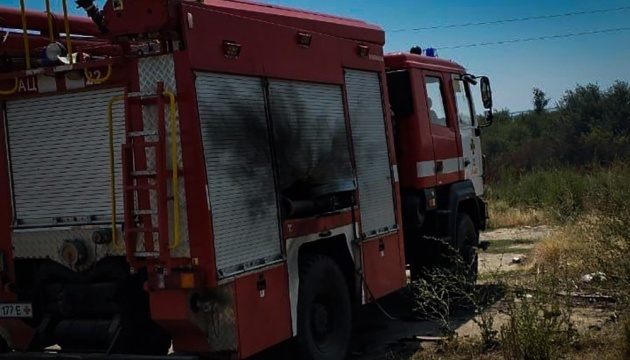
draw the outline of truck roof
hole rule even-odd
[[[463,66],[451,60],[415,54],[398,52],[398,53],[385,54],[385,64],[387,69],[396,70],[400,69],[415,68],[431,69],[441,71],[447,71],[461,73],[466,71]]]
[[[385,33],[381,27],[359,20],[324,14],[286,7],[266,4],[252,1],[242,0],[204,0],[203,2],[206,6],[220,10],[225,12],[280,24],[342,38],[364,42],[383,46],[385,42]]]

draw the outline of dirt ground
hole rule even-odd
[[[548,226],[539,226],[535,227],[525,226],[526,227],[500,229],[480,234],[480,241],[486,241],[490,243],[489,248],[485,251],[481,252],[479,258],[479,270],[481,274],[496,271],[507,271],[517,269],[528,261],[533,251],[536,242],[549,234],[553,229]]]
[[[413,303],[402,291],[379,301],[380,307],[389,314],[384,314],[378,307],[373,305],[366,310],[367,317],[364,325],[360,325],[355,338],[352,360],[408,359],[423,348],[430,347],[434,339],[440,335],[439,325],[428,321],[420,321],[410,316]],[[554,228],[547,226],[527,227],[523,227],[495,230],[481,234],[480,240],[489,242],[489,248],[480,254],[479,270],[481,280],[485,274],[497,271],[513,271],[522,269],[530,263],[537,242],[552,232]],[[575,298],[573,320],[578,329],[587,329],[597,331],[615,319],[616,314],[613,306],[606,301],[589,298]],[[479,329],[473,320],[474,314],[464,314],[455,315],[452,322],[458,336],[462,338],[478,337]],[[509,319],[505,312],[506,305],[500,301],[489,308],[495,315],[495,331]]]

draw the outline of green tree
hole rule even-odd
[[[533,97],[534,111],[538,114],[540,114],[544,112],[550,101],[550,99],[546,96],[545,92],[538,88],[534,88],[533,91]]]
[[[618,81],[608,88],[602,88],[596,84],[578,85],[574,88],[566,91],[559,101],[557,110],[547,110],[549,100],[543,91],[537,88],[534,89],[534,105],[540,110],[514,115],[507,109],[497,112],[494,125],[482,131],[483,149],[488,162],[487,173],[489,181],[498,180],[506,173],[519,174],[526,171],[560,165],[571,166],[584,166],[594,162],[607,163],[617,160],[630,158],[630,85],[623,81]]]

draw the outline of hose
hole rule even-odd
[[[95,5],[93,0],[76,0],[77,7],[83,8],[87,14],[98,27],[100,31],[104,34],[108,33],[108,29],[104,26],[104,17],[102,11]]]

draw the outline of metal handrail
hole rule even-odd
[[[50,5],[50,0],[46,0],[45,3],[46,7],[47,19],[48,23],[49,39],[51,44],[55,42],[55,38],[53,30],[53,22],[51,10]]]
[[[18,90],[19,85],[19,81],[18,78],[15,78],[15,84],[13,88],[11,90],[5,91],[0,90],[0,95],[11,95],[17,92]]]
[[[115,248],[122,251],[125,248],[124,243],[118,244],[116,222],[116,200],[115,177],[115,169],[114,140],[113,117],[113,106],[116,102],[125,100],[125,96],[117,96],[110,99],[108,109],[108,121],[109,143],[110,178],[110,191],[111,201],[112,223],[112,242]]]
[[[72,49],[72,45],[70,35],[69,22],[68,15],[67,4],[66,0],[62,0],[63,10],[64,14],[64,18],[65,32],[68,57],[69,64],[73,64]]]
[[[174,226],[174,243],[168,246],[170,250],[177,249],[180,245],[180,216],[178,167],[177,138],[177,125],[176,120],[177,120],[175,95],[171,92],[163,92],[163,95],[169,97],[170,131],[171,129],[171,151],[172,173],[173,192],[174,204],[174,220],[173,218]]]
[[[106,75],[102,78],[95,78],[91,77],[91,74],[88,68],[84,68],[84,73],[87,80],[95,84],[100,84],[105,82],[109,80],[113,73],[112,66],[111,64],[108,64],[108,71]]]
[[[27,34],[28,29],[26,19],[25,7],[24,0],[20,0],[20,6],[21,18],[23,30],[23,38],[25,50],[25,57],[27,71],[31,69],[31,67],[30,50],[28,36],[28,32]]]

